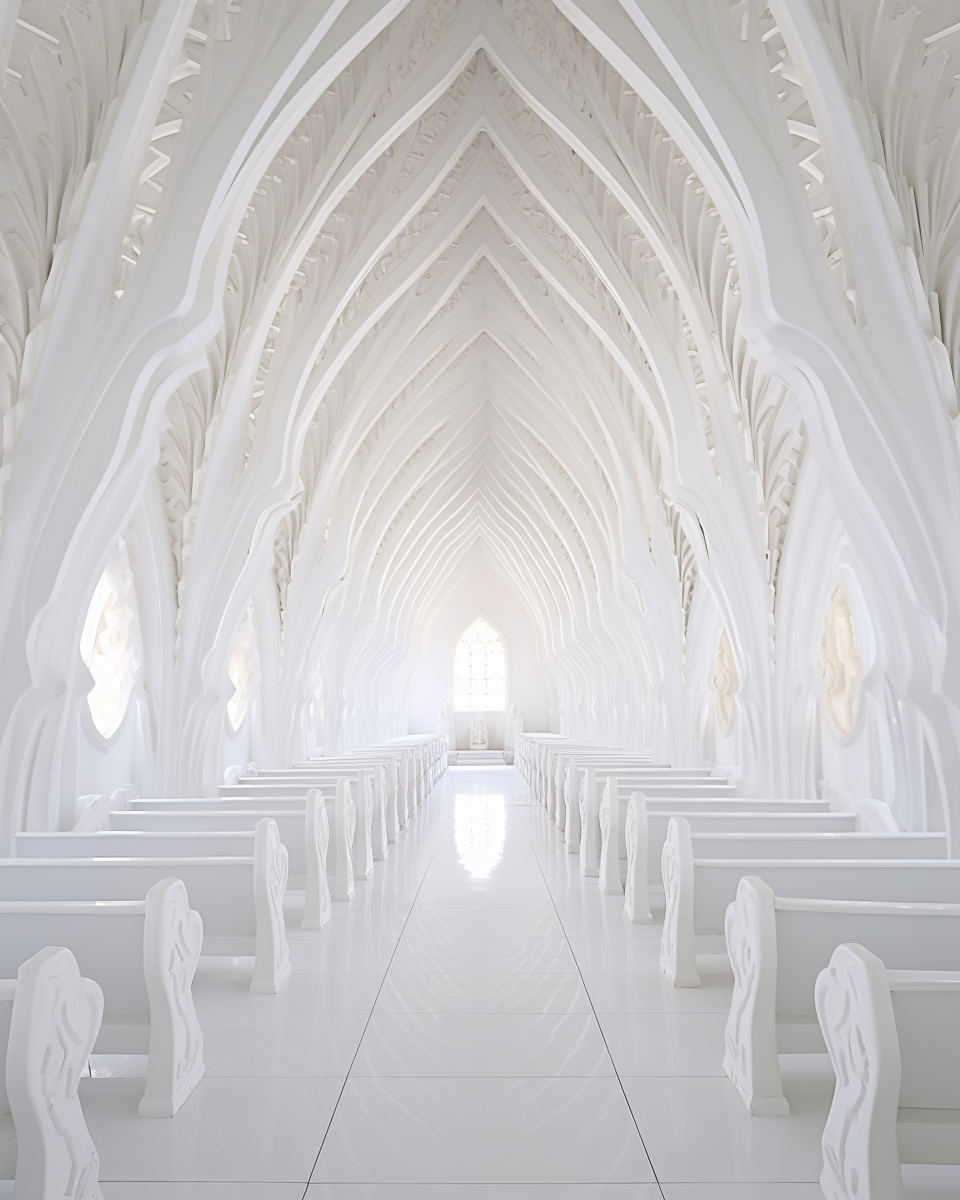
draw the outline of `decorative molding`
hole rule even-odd
[[[826,684],[823,696],[824,707],[835,729],[843,736],[850,733],[857,714],[864,671],[857,643],[856,633],[851,612],[842,587],[838,584],[834,589],[824,624],[824,631],[817,663],[817,673]]]
[[[729,736],[732,731],[736,712],[735,703],[740,683],[735,660],[726,628],[721,633],[711,682],[716,693],[716,698],[714,707],[717,724],[724,736]]]
[[[13,457],[41,362],[51,313],[109,124],[108,116],[142,44],[146,24],[142,4],[134,0],[116,0],[109,5],[77,6],[64,0],[29,11],[29,17],[18,20],[0,89],[0,296],[0,519],[2,523]]]

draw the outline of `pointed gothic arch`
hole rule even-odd
[[[506,641],[496,624],[483,613],[478,613],[463,631],[455,644],[452,667],[452,688],[454,712],[504,712],[508,702],[508,670]]]

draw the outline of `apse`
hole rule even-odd
[[[516,704],[527,728],[550,728],[550,687],[537,646],[537,629],[532,615],[511,583],[505,569],[480,538],[468,550],[455,575],[422,628],[420,659],[410,686],[410,731],[425,732],[435,729],[439,710],[446,705],[454,715],[456,735],[462,742],[474,710],[468,702],[458,709],[455,677],[457,648],[462,637],[478,618],[490,625],[502,642],[505,659],[505,701],[499,705],[498,749],[503,749],[502,715],[508,704]]]

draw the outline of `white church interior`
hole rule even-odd
[[[0,0],[0,1051],[0,1197],[49,1200],[912,1200],[960,1196],[960,3],[939,0]]]

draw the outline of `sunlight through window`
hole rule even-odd
[[[506,676],[504,647],[499,635],[483,618],[478,617],[465,632],[456,649],[454,665],[454,706],[457,711],[483,712],[504,710],[506,703]]]
[[[111,738],[119,727],[127,708],[129,698],[140,669],[137,653],[137,627],[133,580],[125,543],[120,539],[113,557],[107,566],[93,594],[80,638],[79,653],[94,680],[94,686],[88,694],[87,700],[94,725],[104,738]]]

